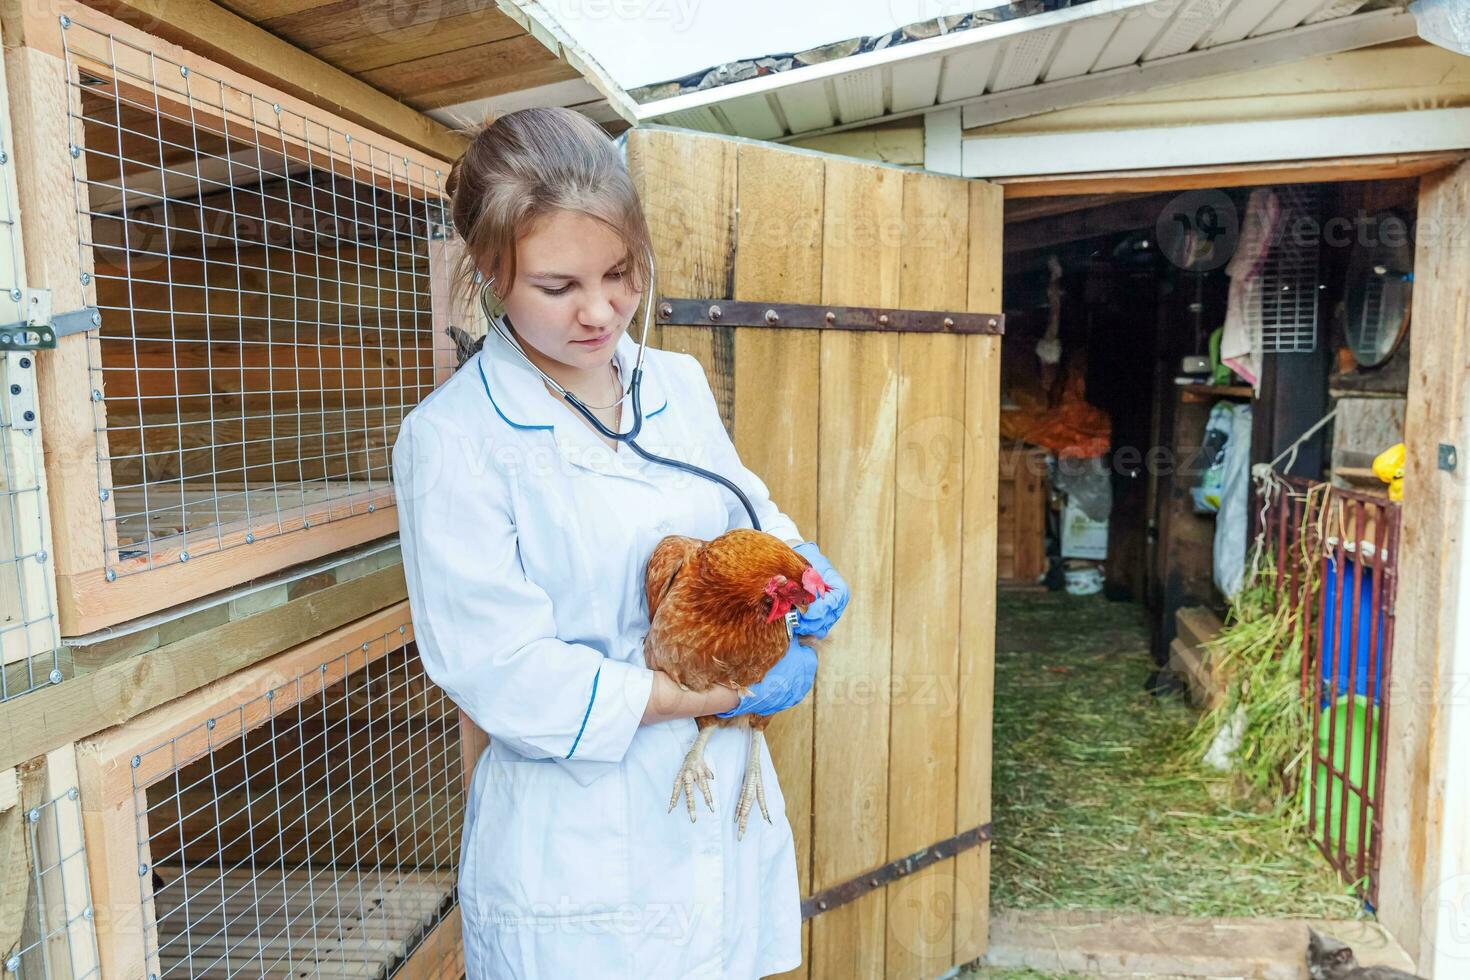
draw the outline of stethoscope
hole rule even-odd
[[[744,507],[755,530],[762,529],[754,508],[745,493],[732,481],[717,473],[686,462],[657,455],[646,450],[635,441],[642,428],[641,379],[647,332],[653,315],[654,295],[653,256],[648,254],[649,279],[643,301],[644,314],[638,353],[628,386],[619,399],[606,408],[614,407],[630,396],[633,410],[633,423],[628,433],[620,433],[609,428],[578,398],[537,366],[512,337],[502,318],[498,303],[492,304],[494,277],[487,277],[479,291],[479,303],[490,325],[511,348],[603,436],[623,443],[644,459],[688,472],[721,485],[731,491]]]

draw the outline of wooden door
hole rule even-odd
[[[823,647],[814,697],[778,716],[768,733],[795,838],[802,895],[813,895],[990,822],[1000,339],[998,335],[664,323],[651,343],[701,359],[743,462],[765,480],[775,501],[832,560],[851,584],[853,599],[841,625]],[[742,140],[651,127],[628,133],[627,157],[654,235],[660,297],[993,313],[1000,309],[1002,212],[999,186]],[[855,898],[812,913],[804,929],[804,964],[794,975],[816,977],[932,977],[984,953],[987,935],[989,844],[981,842]]]

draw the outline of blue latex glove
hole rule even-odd
[[[795,705],[805,697],[813,685],[817,664],[816,652],[803,645],[793,636],[784,655],[770,668],[762,679],[749,687],[751,694],[743,697],[736,707],[715,717],[727,718],[748,713],[770,715]]]
[[[828,591],[810,604],[804,612],[799,613],[794,629],[795,634],[824,638],[841,615],[848,602],[849,592],[847,583],[813,542],[806,541],[792,549],[807,560],[828,586]]]

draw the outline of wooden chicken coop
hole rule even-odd
[[[448,319],[443,294],[430,286],[446,253],[442,183],[449,164],[324,112],[84,6],[62,3],[48,10],[26,6],[25,45],[12,53],[23,113],[17,136],[31,148],[18,169],[22,197],[49,202],[22,223],[37,288],[46,289],[58,326],[57,348],[38,356],[62,634],[79,634],[207,594],[258,575],[393,532],[388,453],[402,417],[453,368],[445,343],[434,345]]]
[[[469,768],[462,755],[480,744],[461,740],[459,712],[419,666],[406,602],[300,646],[83,742],[77,751],[96,907],[111,910],[101,959],[104,977],[204,977],[313,975],[379,976],[415,960],[419,966],[457,961],[460,936],[454,890]]]
[[[826,641],[814,696],[774,718],[768,737],[791,818],[806,918],[802,976],[934,976],[982,954],[987,940],[991,703],[993,677],[999,400],[1001,196],[999,187],[744,140],[641,127],[627,134],[627,156],[655,238],[661,300],[657,346],[700,358],[742,460],[761,477],[804,535],[819,542],[850,584],[854,597],[840,628]]]

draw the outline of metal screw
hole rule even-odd
[[[187,562],[189,559],[189,553],[186,551],[181,551],[180,553],[179,560],[182,562]]]
[[[100,325],[101,321],[101,316],[100,311],[94,311],[91,316],[91,321],[95,327],[95,325]]]
[[[112,582],[116,580],[116,571],[112,569],[108,569],[105,573],[105,577],[108,582]]]
[[[21,392],[21,386],[17,384],[13,384],[10,386],[10,390],[13,395],[19,395]]]
[[[140,877],[146,876],[149,872],[149,866],[146,864],[140,864],[138,868],[138,873]]]
[[[409,158],[405,156],[405,157],[401,158],[406,169],[409,165]]]
[[[303,529],[309,529],[311,525],[309,520],[303,520]]]
[[[75,159],[79,157],[81,153],[80,147],[74,144],[69,144],[68,148],[69,152],[73,159]]]
[[[7,971],[18,974],[21,963],[20,957],[17,955],[9,958],[5,964]],[[66,18],[63,17],[63,28],[65,25]]]
[[[835,323],[836,319],[835,313],[831,311],[827,311],[824,316],[825,322],[829,324]]]
[[[82,915],[84,919],[91,920],[93,917],[93,910],[91,906],[84,908]]]
[[[48,675],[49,681],[53,684],[58,684],[62,682],[63,678],[62,672],[58,669],[53,668]]]
[[[400,634],[402,635],[406,634],[406,625],[400,625],[399,630]]]
[[[828,902],[825,900],[819,900],[817,904],[819,909],[824,910],[828,909]]]
[[[268,701],[272,701],[275,696],[275,690],[273,689],[268,691],[266,696]]]
[[[375,512],[375,504],[370,503],[367,508],[367,512],[371,513]]]
[[[246,543],[254,543],[255,539],[253,532],[249,532],[245,537]]]
[[[707,315],[710,320],[719,320],[722,316],[722,309],[717,305],[711,305],[708,311]]]
[[[766,323],[772,325],[778,323],[780,318],[778,313],[773,309],[768,309],[764,316]]]
[[[31,366],[31,359],[28,357],[22,357],[19,361],[19,366],[24,369],[29,369]]]
[[[91,394],[92,402],[101,402],[103,399],[103,394],[100,390],[94,389]]]
[[[31,422],[35,421],[36,417],[34,411],[27,410],[23,414],[24,421]]]
[[[63,29],[69,28],[71,21],[69,17],[63,14],[60,18],[60,22]]]
[[[22,291],[17,287],[15,287],[10,290],[10,295],[13,300],[19,302],[23,296]]]
[[[179,68],[180,74],[185,77],[187,77],[189,73],[188,67],[181,65]]]
[[[274,112],[279,113],[283,110],[279,103],[273,103],[272,107]]]
[[[210,717],[206,723],[207,729],[212,730],[216,727],[216,719]]]
[[[1453,444],[1440,443],[1438,447],[1438,469],[1448,472],[1454,472],[1457,467],[1457,449]]]
[[[27,815],[29,822],[34,823],[39,822],[40,817],[40,813],[39,809],[31,809]]]
[[[0,344],[9,345],[12,339],[10,334],[0,334]]]
[[[671,304],[664,303],[660,305],[659,314],[661,318],[670,318],[673,312]]]
[[[352,142],[352,136],[349,132],[348,134],[344,134],[345,142],[349,143]]]
[[[36,560],[40,563],[45,563],[48,557],[48,553],[43,550],[36,553]]]
[[[361,646],[362,651],[367,651],[371,648],[368,642],[364,642]]]
[[[890,319],[888,314],[880,314],[878,318],[878,323],[883,326],[888,326]]]
[[[110,495],[110,491],[106,488],[104,488],[99,491],[99,496],[102,501],[106,501]]]
[[[875,878],[870,878],[868,883],[870,887],[877,888],[880,884],[879,879]]]
[[[80,280],[83,285],[86,285],[90,283],[92,278],[91,274],[85,272],[80,275]]]
[[[946,316],[943,320],[943,324],[946,329],[950,329],[954,327],[955,323],[954,319]]]
[[[989,318],[988,323],[988,327],[993,328],[998,327],[998,320],[995,318]]]
[[[75,787],[70,787],[67,793],[68,799],[74,801],[79,797],[79,790]],[[90,908],[84,911],[84,914],[90,914]]]
[[[9,159],[7,151],[0,150],[0,165],[7,164]]]
[[[141,763],[141,757],[138,755],[134,755],[131,760],[131,766],[135,769],[140,767]]]

